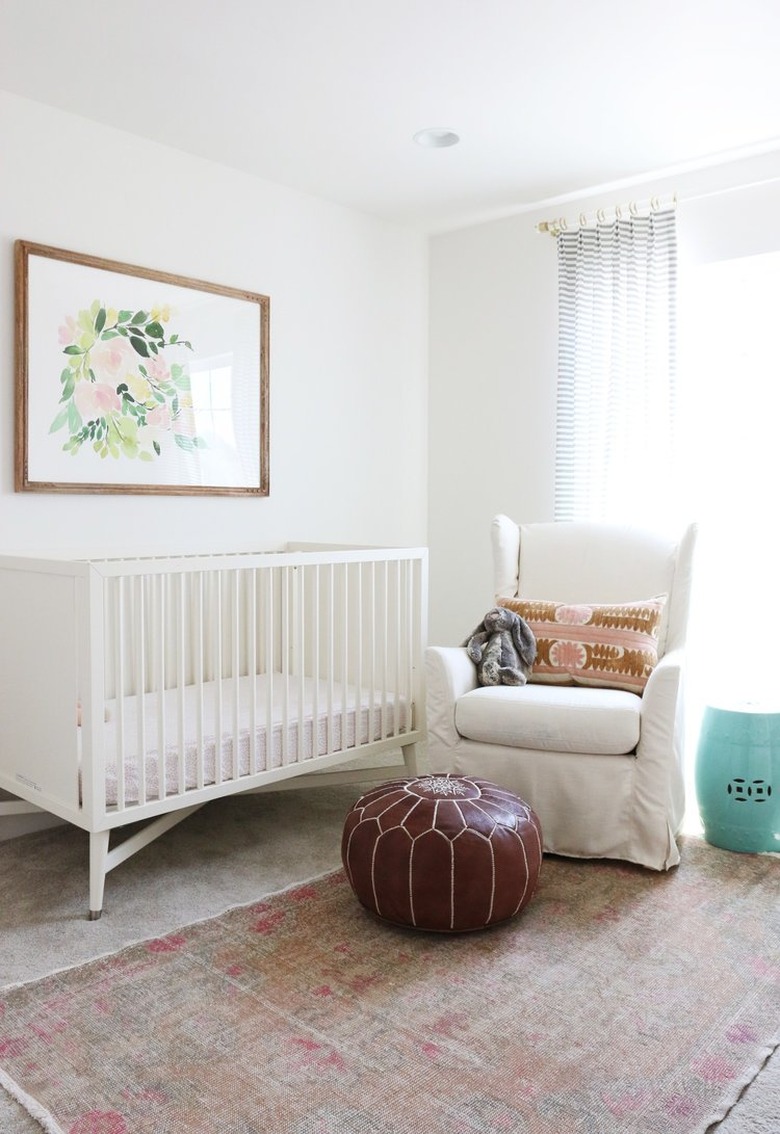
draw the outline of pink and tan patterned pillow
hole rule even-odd
[[[622,689],[641,694],[658,659],[658,631],[666,599],[664,595],[644,601],[608,605],[568,604],[537,600],[501,599],[499,603],[520,615],[528,622],[537,640],[537,656],[529,677],[530,682],[567,685],[583,685]]]

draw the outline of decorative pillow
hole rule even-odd
[[[501,599],[498,603],[520,615],[530,626],[537,640],[537,656],[528,680],[536,683],[595,686],[627,690],[641,695],[658,658],[658,631],[667,595],[661,595],[649,600],[609,605],[567,604],[541,600]]]

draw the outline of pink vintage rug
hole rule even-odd
[[[100,960],[0,994],[0,1080],[49,1131],[78,1134],[472,1134],[476,1132],[638,1134],[700,1134],[725,1114],[777,1044],[780,1015],[780,859],[733,854],[688,840],[679,869],[665,876],[618,864],[545,859],[537,896],[517,920],[470,936],[436,936],[382,925],[357,904],[341,871]]]

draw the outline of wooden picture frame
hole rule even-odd
[[[269,496],[269,357],[270,297],[17,239],[15,246],[16,349],[15,490],[35,492]]]

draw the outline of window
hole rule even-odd
[[[559,233],[557,237],[559,270],[559,342],[555,514],[558,520],[594,519],[657,522],[663,519],[675,494],[676,302],[676,239],[674,209]]]
[[[687,514],[699,520],[700,530],[691,643],[700,661],[694,666],[703,695],[712,700],[723,694],[729,701],[776,699],[777,667],[775,643],[780,642],[780,605],[777,598],[776,517],[780,474],[778,470],[778,431],[780,427],[780,358],[777,339],[777,298],[780,293],[780,252],[705,264],[688,269],[681,279],[680,312],[680,374],[679,429],[684,444],[679,499]]]

